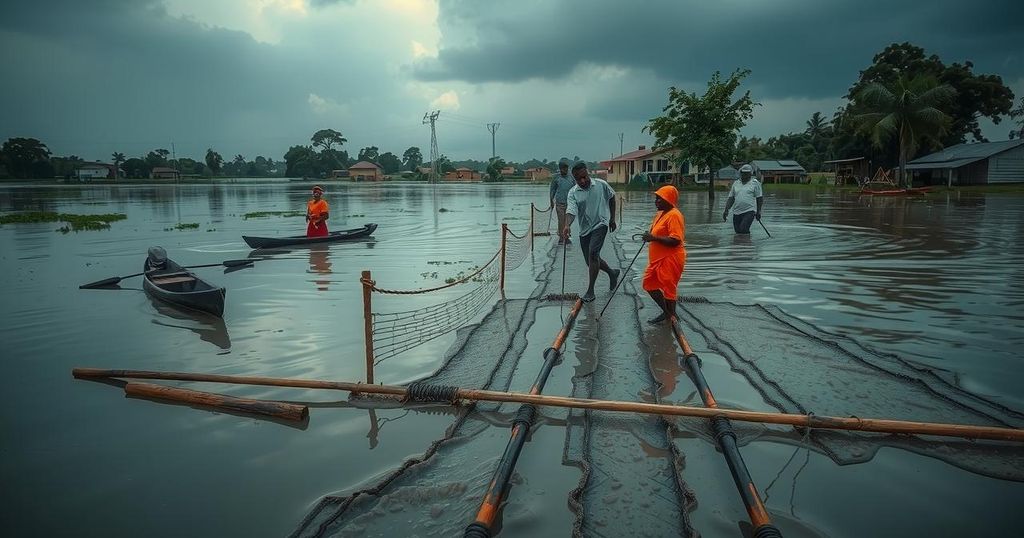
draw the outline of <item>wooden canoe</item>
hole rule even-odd
[[[294,236],[274,238],[247,236],[243,236],[243,240],[252,248],[272,248],[290,246],[336,242],[364,238],[373,234],[378,225],[371,223],[359,228],[330,232],[329,235],[320,237]]]
[[[208,313],[218,317],[223,317],[226,289],[212,285],[204,281],[191,272],[174,262],[168,259],[163,269],[146,271],[143,276],[143,286],[145,290],[151,297],[176,306]],[[148,270],[148,266],[144,265],[144,270]]]
[[[887,196],[910,195],[923,195],[930,191],[932,187],[918,187],[916,188],[892,189],[873,189],[865,188],[861,189],[861,194]]]

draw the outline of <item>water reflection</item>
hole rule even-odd
[[[147,295],[149,301],[157,312],[162,316],[172,318],[176,320],[187,322],[182,324],[171,323],[154,316],[152,324],[188,330],[198,335],[202,341],[208,342],[224,350],[229,350],[231,346],[230,338],[225,323],[222,318],[199,312],[180,309]]]
[[[332,264],[329,257],[330,250],[328,246],[324,245],[314,245],[309,248],[309,272],[324,275],[328,275],[332,273],[331,268]],[[319,291],[328,291],[328,287],[331,281],[329,277],[314,279]]]

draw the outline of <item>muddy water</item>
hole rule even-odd
[[[216,268],[197,270],[206,278],[229,289],[224,321],[189,315],[147,299],[137,279],[126,279],[119,290],[77,290],[80,283],[138,272],[147,246],[162,245],[179,264],[207,264],[250,255],[240,236],[302,233],[302,218],[243,219],[245,212],[302,209],[306,184],[252,184],[218,186],[0,187],[0,211],[31,210],[128,214],[108,231],[59,234],[56,224],[7,225],[0,228],[0,268],[7,284],[0,294],[0,329],[4,344],[1,384],[8,401],[2,415],[4,452],[0,472],[11,493],[1,525],[20,535],[182,535],[281,536],[292,531],[321,496],[352,489],[419,453],[451,423],[450,415],[345,409],[344,395],[315,394],[267,388],[208,388],[236,395],[318,402],[309,424],[298,427],[123,398],[118,388],[70,379],[73,365],[359,380],[364,371],[359,272],[370,268],[379,284],[399,288],[432,287],[491,258],[502,222],[525,230],[530,202],[544,205],[546,190],[528,186],[330,186],[333,229],[377,222],[375,240],[281,252],[251,268],[226,274]],[[917,199],[876,199],[826,192],[770,192],[764,222],[772,237],[757,227],[750,238],[737,238],[701,194],[684,194],[689,258],[682,293],[743,304],[773,304],[819,327],[947,373],[964,387],[1014,408],[1024,408],[1021,306],[1024,302],[1024,249],[1018,239],[1024,231],[1024,197],[1003,195],[942,196]],[[869,465],[840,468],[815,454],[803,474],[851,469],[851,491],[891,491],[886,475],[908,467],[931,490],[956,486],[965,498],[1022,500],[1020,485],[973,475],[929,459],[900,460],[885,453]],[[564,488],[547,479],[531,509],[554,521],[571,521],[565,501],[579,474],[542,472],[561,463],[532,455],[521,460],[523,476],[565,476]],[[388,360],[377,368],[377,382],[403,382],[435,370],[453,334]],[[847,497],[815,489],[792,517],[840,536],[848,522]],[[691,484],[699,502],[694,526],[708,535],[735,530],[736,497]],[[710,380],[720,400],[757,408],[757,398],[710,357]],[[752,473],[773,477],[791,450],[760,442],[746,454]],[[708,445],[689,446],[692,475],[718,479],[728,475]],[[525,298],[546,257],[537,254],[509,277],[508,294]],[[631,233],[651,217],[649,195],[628,192],[623,231]],[[419,298],[384,298],[378,309],[406,310],[459,295],[449,291]],[[975,506],[952,499],[948,518],[968,521]],[[686,375],[670,371],[679,401],[690,391]],[[990,529],[1001,528],[1014,514],[995,511]],[[637,248],[620,232],[627,258]],[[557,449],[558,434],[537,437]],[[193,230],[173,230],[177,223],[199,223]],[[569,385],[557,376],[548,393]],[[909,518],[892,529],[915,528]],[[810,499],[833,499],[816,506]]]

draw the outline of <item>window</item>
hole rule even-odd
[[[659,159],[657,162],[657,171],[661,172],[668,171],[670,168],[669,161],[666,159]]]
[[[681,173],[686,174],[690,173],[690,164],[689,162],[685,162],[682,164],[682,168]]]
[[[650,172],[654,171],[654,161],[652,160],[644,160],[643,163],[643,172]]]

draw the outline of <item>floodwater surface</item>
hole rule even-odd
[[[371,240],[253,254],[240,237],[302,234],[302,217],[244,218],[251,211],[301,211],[308,194],[306,183],[252,183],[224,185],[0,186],[0,212],[125,213],[109,230],[61,234],[57,222],[0,226],[0,267],[6,284],[0,294],[0,387],[7,401],[0,414],[4,442],[0,473],[7,494],[0,525],[6,535],[201,536],[285,536],[295,529],[322,497],[356,490],[418,455],[452,423],[452,415],[396,409],[352,409],[346,395],[264,387],[191,385],[236,396],[312,402],[309,423],[293,425],[124,397],[120,387],[71,379],[76,366],[350,380],[365,378],[361,271],[369,270],[380,288],[411,289],[435,287],[488,261],[497,250],[502,222],[519,234],[529,225],[531,203],[546,207],[547,187],[524,185],[329,184],[332,230],[379,224]],[[946,194],[915,198],[877,198],[824,190],[775,190],[768,185],[763,223],[739,237],[721,219],[722,195],[710,207],[705,194],[683,193],[688,259],[680,293],[722,303],[773,305],[818,328],[939,373],[959,386],[1011,409],[1024,410],[1024,244],[1024,195]],[[791,459],[792,445],[758,441],[744,447],[744,457],[759,488],[773,484],[767,505],[781,525],[802,536],[905,536],[923,528],[983,535],[1019,528],[1024,484],[971,473],[942,461],[897,450],[883,450],[867,463],[840,467],[820,454],[808,452]],[[581,473],[562,462],[562,420],[549,419],[525,447],[518,472],[529,485],[512,488],[512,502],[531,516],[507,517],[503,535],[566,536],[573,518],[566,501]],[[147,298],[138,277],[125,278],[117,289],[78,290],[79,284],[141,271],[146,249],[158,244],[184,266],[255,257],[254,267],[226,272],[216,267],[195,270],[201,276],[228,289],[223,320],[187,313]],[[684,436],[674,444],[687,460],[683,477],[697,499],[692,525],[705,536],[738,535],[744,515],[721,456],[704,440]],[[435,372],[455,337],[454,332],[383,361],[375,370],[376,382],[401,384]],[[765,403],[719,356],[702,354],[709,382],[723,405],[767,410]],[[640,246],[628,238],[648,224],[654,209],[650,194],[629,192],[617,247],[626,265]],[[550,238],[538,237],[535,251],[506,279],[507,298],[527,298],[549,258]],[[668,401],[693,403],[692,385],[668,352],[652,355],[652,369]],[[374,312],[406,311],[455,298],[465,292],[456,287],[418,296],[374,296]],[[561,314],[546,308],[530,331],[529,362],[519,365],[531,379]],[[568,394],[588,341],[572,339],[545,393]],[[568,274],[565,291],[582,291],[580,274]],[[641,254],[629,278],[637,285],[647,256]],[[505,433],[492,433],[500,453]],[[594,393],[636,399],[609,389]],[[648,303],[640,318],[654,316]],[[609,310],[617,315],[632,302]]]

